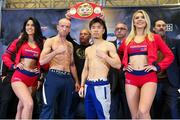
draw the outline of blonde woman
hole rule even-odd
[[[122,62],[123,66],[124,64],[124,69],[126,72],[125,74],[126,78],[125,87],[128,104],[131,113],[132,119],[150,119],[150,110],[157,88],[157,77],[156,72],[158,71],[165,70],[172,62],[174,58],[173,54],[171,51],[163,41],[161,37],[159,35],[151,33],[150,30],[150,20],[148,14],[143,10],[137,10],[133,15],[132,20],[132,24],[130,33],[119,49],[118,51],[119,55],[120,55],[124,54]],[[156,62],[157,60],[157,55],[158,51],[162,52],[164,58],[161,62]]]

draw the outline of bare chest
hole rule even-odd
[[[89,54],[88,55],[90,60],[92,60],[98,58],[97,56],[98,52],[99,51],[104,52],[102,53],[108,54],[108,50],[105,46],[104,48],[98,47],[93,47],[89,50]]]

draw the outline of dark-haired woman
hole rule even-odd
[[[15,71],[12,77],[11,82],[12,88],[16,95],[19,99],[18,107],[17,108],[16,119],[30,119],[32,118],[33,104],[33,100],[31,95],[34,90],[36,89],[38,81],[37,81],[40,70],[39,58],[41,50],[42,50],[43,46],[43,38],[39,22],[34,18],[30,17],[24,23],[21,37],[13,41],[13,42],[3,55],[2,57],[3,61],[9,68],[10,69],[15,69]],[[12,54],[16,54],[16,58],[14,62],[10,59]]]

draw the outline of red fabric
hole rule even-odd
[[[22,45],[20,49],[19,49],[17,53],[16,52],[16,45],[19,39],[15,39],[10,45],[2,56],[2,59],[5,65],[8,66],[9,69],[11,69],[12,65],[16,65],[20,62],[20,58],[23,56],[27,55],[28,56],[34,56],[30,54],[25,54],[24,51],[26,49],[33,50],[38,52],[38,55],[37,60],[39,61],[40,53],[41,52],[40,48],[36,47],[35,49],[31,48],[27,43],[27,42]],[[50,65],[46,64],[42,66],[41,67],[39,62],[38,63],[38,68],[40,68],[40,67],[44,69],[46,71],[48,70],[49,66]],[[11,60],[11,56],[12,54],[16,54],[16,57],[15,61],[13,61]]]
[[[151,65],[156,62],[157,62],[158,52],[158,50],[160,50],[164,56],[164,59],[161,61],[157,63],[159,65],[160,69],[160,70],[164,70],[173,62],[174,58],[174,56],[172,52],[168,47],[166,44],[158,34],[154,34],[153,37],[154,35],[154,41],[150,41],[146,38],[147,43],[148,47],[148,64]],[[128,64],[128,46],[130,45],[125,45],[125,39],[120,47],[119,46],[118,52],[119,56],[122,56],[123,55],[122,63],[126,68]]]
[[[126,84],[130,84],[138,87],[142,87],[145,83],[152,82],[158,83],[157,82],[157,74],[154,72],[147,73],[146,75],[135,75],[128,72],[127,71],[125,75],[126,79],[125,82]]]
[[[15,50],[16,52],[16,44],[18,41],[18,39],[15,39],[10,45],[2,56],[2,59],[5,65],[10,69],[11,69],[12,65],[14,65],[15,63],[16,62],[11,60],[11,56],[14,54],[16,54]]]
[[[16,55],[15,64],[18,64],[19,63],[22,56],[30,57],[37,58],[37,59],[39,62],[39,59],[41,51],[39,47],[33,48],[31,48],[28,44],[28,42],[25,42],[18,51]],[[38,62],[37,67],[40,68],[40,63]]]
[[[26,86],[27,84],[27,87],[33,86],[33,87],[37,86],[38,80],[37,82],[38,76],[39,75],[34,76],[30,76],[25,74],[20,71],[22,70],[16,70],[13,75],[11,79],[11,82],[16,82],[20,81],[24,83]]]
[[[37,58],[37,60],[39,60],[41,50],[37,47],[33,50],[34,49],[30,47],[26,41],[20,48],[17,53],[16,52],[16,45],[18,41],[18,39],[17,39],[15,40],[14,40],[4,54],[3,53],[2,59],[6,66],[7,64],[8,68],[11,68],[13,64],[16,65],[20,62],[21,56],[26,56],[26,55],[30,57],[32,56],[36,56]],[[37,55],[32,54],[34,53],[26,54],[28,53],[24,51],[26,50],[32,51],[36,51],[37,53]],[[11,60],[11,56],[12,52],[14,54],[16,54],[16,56],[15,61],[13,61]],[[40,68],[40,66],[39,61],[37,67]]]
[[[71,15],[71,17],[79,19],[89,19],[94,18],[98,16],[100,16],[100,14],[102,11],[102,7],[93,3],[89,2],[81,2],[71,7],[70,11]]]
[[[139,54],[143,54],[147,53],[147,43],[148,42],[144,41],[140,43],[136,43],[133,39],[133,41],[128,44],[130,44],[128,50],[128,54],[130,55]]]

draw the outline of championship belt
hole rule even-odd
[[[79,19],[89,19],[94,18],[100,15],[102,11],[102,7],[93,3],[87,2],[81,2],[77,4],[72,7],[71,7],[70,11],[71,17]]]

